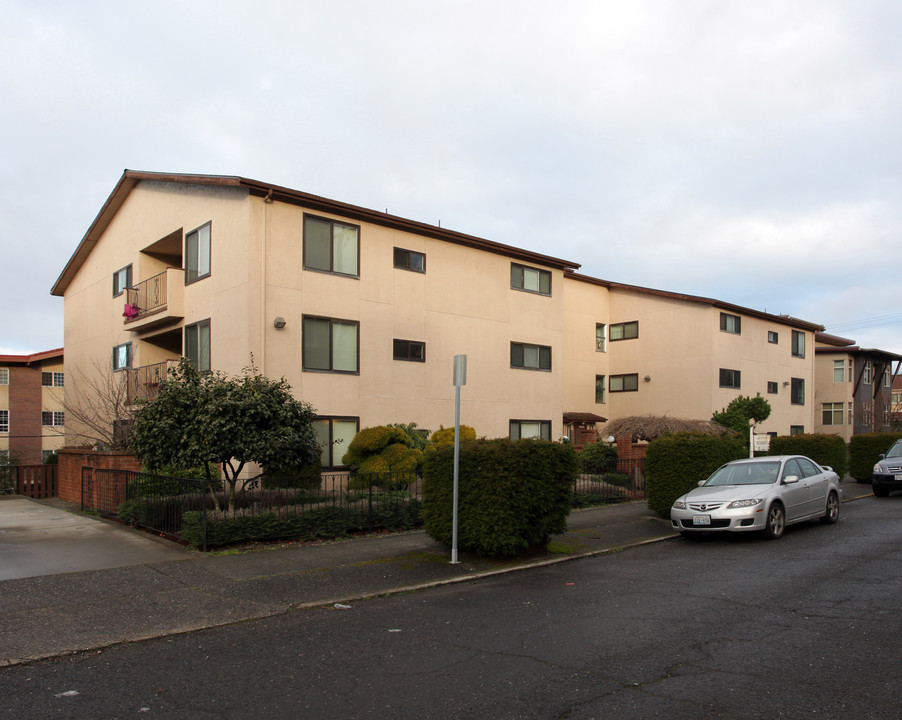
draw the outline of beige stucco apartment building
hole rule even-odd
[[[462,389],[461,419],[483,436],[539,436],[557,440],[573,430],[564,417],[596,422],[637,413],[708,419],[738,395],[763,394],[775,409],[763,429],[780,435],[813,429],[814,334],[821,326],[702,298],[603,281],[578,274],[576,263],[273,185],[236,177],[125,172],[51,290],[65,299],[65,366],[81,375],[102,367],[127,378],[134,397],[148,394],[171,362],[184,354],[204,369],[236,374],[251,363],[269,377],[285,377],[299,397],[316,408],[326,467],[338,466],[342,450],[331,456],[334,439],[349,440],[360,427],[393,422],[414,422],[427,431],[454,424],[453,357],[462,353],[468,357],[467,385]],[[77,402],[86,385],[69,383],[66,401]]]

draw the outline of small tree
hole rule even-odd
[[[716,413],[712,417],[712,421],[747,436],[749,432],[749,421],[754,420],[757,424],[770,417],[771,409],[769,402],[759,394],[754,397],[739,396],[729,403],[726,409]]]
[[[446,428],[440,425],[440,429],[434,432],[430,439],[432,445],[454,444],[454,439],[455,431],[454,427]],[[462,424],[460,426],[460,440],[476,440],[476,435],[475,428]]]
[[[422,459],[422,452],[414,447],[412,438],[403,428],[390,426],[376,426],[369,428],[365,428],[357,433],[350,443],[342,459],[342,463],[350,468],[353,473],[413,473]]]
[[[596,442],[587,445],[577,454],[580,472],[598,475],[616,470],[619,455],[616,446],[604,442]]]
[[[129,374],[125,372],[113,372],[110,361],[95,358],[87,368],[77,366],[68,372],[72,376],[67,378],[67,390],[63,406],[65,411],[67,443],[93,445],[112,450],[124,450],[128,448],[129,429],[135,415],[135,405],[130,401],[128,383]]]
[[[318,462],[320,451],[313,426],[314,411],[310,405],[293,397],[286,380],[272,381],[259,374],[254,367],[246,368],[242,376],[230,378],[218,373],[200,374],[189,360],[183,358],[162,384],[158,396],[140,409],[134,423],[130,449],[148,468],[157,469],[169,465],[181,467],[203,466],[209,486],[214,480],[211,467],[221,466],[228,493],[230,511],[235,509],[236,494],[243,491],[249,482],[238,479],[247,462],[255,462],[265,467],[307,466]]]

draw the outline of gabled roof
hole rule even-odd
[[[766,320],[817,333],[825,330],[822,325],[806,321],[787,315],[775,315],[736,305],[715,299],[661,290],[626,284],[595,278],[570,271],[565,271],[565,279],[571,279],[608,288],[636,292],[641,294],[652,295],[670,299],[706,305],[739,314]]]
[[[510,257],[521,261],[561,270],[580,268],[578,263],[525,250],[420,222],[333,200],[272,184],[235,176],[160,173],[136,171],[126,169],[50,291],[52,295],[61,296],[135,186],[142,181],[147,181],[240,188],[246,189],[250,195],[292,204],[362,222],[366,222]]]

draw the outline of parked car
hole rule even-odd
[[[874,495],[878,497],[887,497],[891,491],[902,490],[902,439],[895,442],[885,454],[880,454],[880,459],[873,469],[871,482]]]
[[[839,477],[831,468],[820,466],[809,458],[797,455],[759,457],[734,461],[722,466],[696,488],[678,498],[671,508],[671,525],[687,538],[695,538],[707,533],[731,531],[738,532],[759,531],[769,538],[779,538],[787,525],[817,518],[826,523],[834,523],[838,520],[842,494]]]

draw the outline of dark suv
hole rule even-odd
[[[885,455],[881,454],[880,459],[874,467],[872,475],[872,486],[874,495],[878,497],[886,497],[891,491],[902,490],[902,438],[894,443]]]

